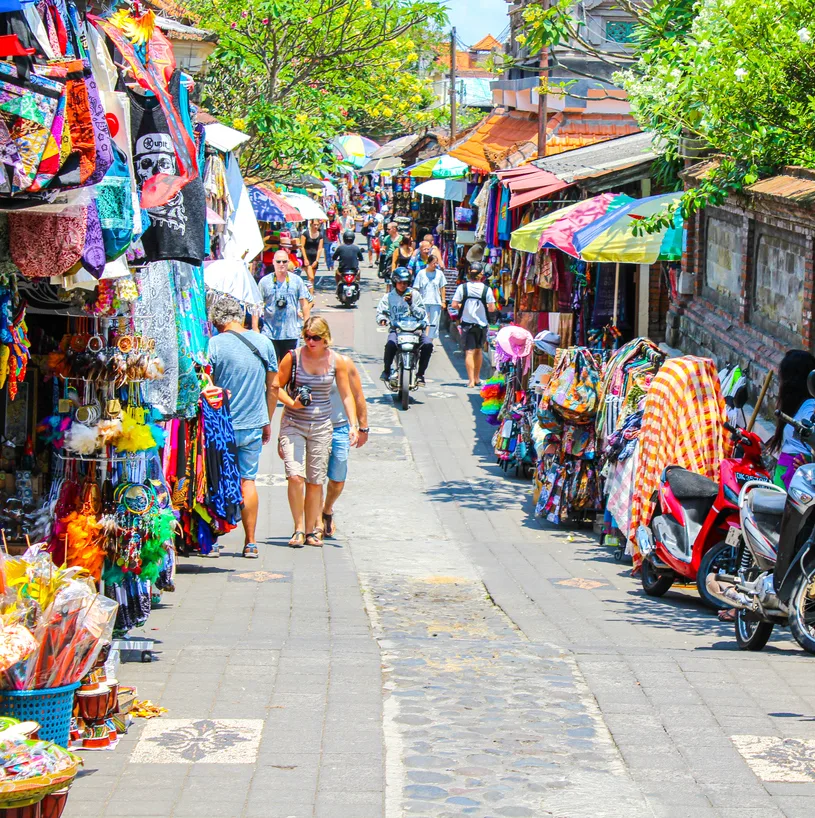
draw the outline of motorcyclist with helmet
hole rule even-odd
[[[342,244],[334,249],[332,257],[332,262],[338,262],[338,270],[335,274],[335,280],[338,283],[344,273],[352,271],[358,274],[360,261],[365,257],[362,248],[355,244],[356,234],[353,230],[345,230],[342,235]]]
[[[421,296],[410,288],[412,273],[405,267],[399,267],[394,270],[391,279],[394,288],[382,297],[377,307],[377,320],[380,326],[391,326],[384,352],[384,367],[380,379],[387,382],[390,378],[392,365],[397,352],[397,336],[393,328],[400,319],[410,316],[420,321],[427,322],[427,313]],[[425,329],[422,333],[419,352],[419,361],[417,371],[417,382],[422,385],[426,384],[424,377],[434,347]]]

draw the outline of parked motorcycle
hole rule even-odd
[[[776,625],[788,625],[795,639],[805,651],[815,654],[815,514],[815,464],[806,464],[796,470],[787,493],[783,488],[750,480],[742,487],[739,497],[741,528],[738,570],[734,574],[720,573],[708,576],[708,585],[719,600],[736,609],[735,633],[738,645],[742,650],[758,651],[764,647]],[[777,416],[794,427],[798,437],[815,451],[815,416],[807,422],[799,422],[779,411]],[[815,395],[815,373],[811,373],[808,384],[810,393]]]
[[[360,297],[360,275],[359,270],[340,271],[340,279],[337,286],[336,294],[339,301],[342,306],[353,307]]]
[[[738,533],[740,524],[738,504],[739,490],[748,482],[763,481],[770,484],[770,477],[762,463],[760,438],[756,434],[725,423],[725,427],[737,447],[734,457],[720,461],[718,482],[678,466],[668,466],[663,470],[658,491],[661,513],[652,519],[650,526],[640,526],[636,535],[642,557],[641,580],[643,589],[649,596],[663,596],[676,581],[696,581],[700,597],[707,606],[716,609],[721,607],[721,601],[711,593],[706,584],[706,577],[721,570],[733,572],[736,568]]]
[[[409,406],[409,394],[418,388],[417,373],[420,346],[422,334],[427,325],[425,321],[421,321],[411,316],[405,316],[391,326],[390,331],[396,333],[397,351],[390,377],[387,382],[388,388],[397,394],[397,399],[403,410],[407,410]]]

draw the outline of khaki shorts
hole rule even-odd
[[[333,434],[333,426],[330,420],[317,424],[295,420],[284,414],[281,421],[279,445],[284,462],[286,477],[304,477],[308,483],[318,484],[322,485],[326,479]]]

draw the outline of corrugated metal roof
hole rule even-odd
[[[815,204],[815,172],[807,168],[787,167],[779,174],[761,180],[745,188],[745,193],[752,195],[766,196],[808,207]],[[720,165],[721,161],[717,156],[699,163],[686,170],[682,175],[686,180],[702,181]]]
[[[535,160],[533,164],[556,175],[562,180],[570,183],[585,178],[592,178],[629,166],[653,161],[657,155],[653,146],[654,134],[644,132],[602,141],[583,147]]]

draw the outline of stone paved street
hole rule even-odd
[[[65,816],[160,818],[370,818],[488,816],[747,818],[811,818],[815,813],[815,665],[785,632],[778,632],[762,654],[738,652],[731,628],[703,610],[692,590],[676,589],[660,600],[643,597],[638,580],[590,535],[544,527],[531,517],[530,483],[505,475],[495,465],[477,394],[463,387],[463,358],[448,339],[430,363],[429,380],[407,413],[397,412],[377,379],[385,335],[375,326],[372,307],[379,290],[366,269],[366,291],[356,311],[337,310],[330,292],[318,298],[340,348],[353,348],[370,401],[371,442],[352,454],[348,487],[337,509],[338,539],[321,549],[285,547],[291,531],[281,464],[270,445],[261,464],[260,560],[241,560],[238,532],[227,537],[221,558],[181,560],[175,592],[150,619],[145,632],[158,640],[153,664],[124,663],[119,679],[169,711],[162,719],[138,721],[113,753],[85,753],[86,769],[74,787]]]

